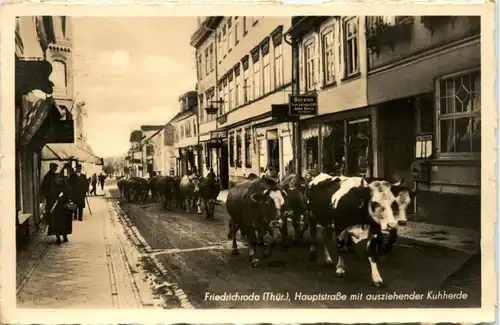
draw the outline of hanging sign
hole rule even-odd
[[[317,95],[290,95],[289,100],[289,109],[290,115],[318,115],[318,102]]]

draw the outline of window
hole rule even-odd
[[[206,92],[206,106],[210,106],[215,104],[213,104],[214,98],[214,92],[212,91],[208,91],[210,92]],[[216,114],[209,114],[207,113],[206,117],[206,121],[208,122],[214,120]]]
[[[359,69],[358,59],[358,18],[354,18],[345,22],[344,29],[344,45],[345,67],[345,71],[347,77],[352,75],[358,73]]]
[[[228,20],[227,26],[228,30],[228,51],[230,51],[232,49],[233,45],[233,39],[231,25],[232,25],[232,21],[231,16]]]
[[[223,55],[222,38],[221,32],[219,32],[218,35],[218,44],[219,62],[223,61],[222,60]]]
[[[438,135],[440,139],[440,152],[448,154],[455,153],[478,153],[481,149],[481,115],[480,72],[477,70],[446,78],[443,78],[437,81],[438,102],[436,103],[438,108]]]
[[[219,115],[222,115],[226,113],[226,107],[230,106],[229,105],[229,96],[228,85],[227,78],[225,82],[224,83],[223,94],[224,94],[223,98],[224,104],[222,105],[221,114]]]
[[[246,35],[248,31],[247,26],[247,17],[242,17],[243,19],[242,18],[243,30],[243,36],[245,36]]]
[[[52,65],[53,67],[53,71],[51,75],[51,79],[53,82],[55,87],[62,90],[66,89],[67,85],[66,66],[67,65],[63,62],[59,61],[53,61]]]
[[[193,135],[196,136],[197,134],[196,119],[193,119],[192,123],[193,125]]]
[[[202,56],[201,53],[198,57],[198,65],[197,67],[198,79],[201,80],[203,75],[202,72],[203,71],[202,68]]]
[[[315,82],[315,62],[314,47],[314,43],[315,42],[311,41],[307,43],[306,43],[304,48],[305,52],[305,60],[306,60],[305,64],[306,86],[306,90],[311,90],[314,88]]]
[[[239,42],[239,25],[240,25],[239,21],[236,21],[234,27],[234,43],[236,46]]]
[[[260,67],[259,56],[259,52],[258,48],[252,51],[253,71],[253,90],[252,99],[254,100],[260,97],[261,93],[261,85],[260,81],[261,81]]]
[[[207,49],[209,48],[205,49],[205,74],[208,75],[210,71],[209,68],[210,68],[209,66],[210,62],[209,53],[209,49]]]
[[[191,137],[191,125],[190,121],[186,121],[184,126],[185,132],[185,137],[187,138]]]
[[[335,81],[335,66],[334,59],[333,30],[330,30],[323,35],[322,38],[323,74],[323,84],[329,84]]]
[[[184,138],[184,126],[181,125],[180,128],[180,137],[181,139]]]
[[[203,104],[203,94],[202,94],[200,95],[199,96],[199,106],[197,107],[201,108],[199,110],[199,119],[200,123],[204,123],[205,113],[205,106]]]
[[[240,105],[240,101],[241,95],[240,96],[241,88],[241,78],[242,76],[240,74],[239,65],[237,69],[235,69],[235,80],[234,99],[234,107],[238,107]]]
[[[233,90],[234,84],[233,79],[233,75],[231,74],[228,79],[228,109],[229,111],[235,107],[234,94],[234,88]]]
[[[252,163],[251,148],[250,149],[251,143],[251,131],[250,129],[246,129],[245,132],[245,164],[246,168],[250,168],[252,167]]]
[[[249,66],[249,62],[247,57],[247,59],[242,61],[243,67],[243,103],[246,103],[250,101],[250,90],[249,92],[250,85]]]
[[[283,48],[282,44],[280,44],[274,47],[274,58],[275,62],[274,67],[275,71],[275,88],[279,88],[280,87],[284,84],[283,69],[284,69],[283,62]]]
[[[229,135],[229,156],[230,162],[229,162],[231,167],[233,167],[235,166],[234,147],[234,135],[233,133]]]
[[[214,71],[214,64],[215,58],[213,48],[214,50],[213,46],[213,42],[212,44],[210,44],[209,50],[210,66],[210,72]]]
[[[223,26],[223,55],[226,56],[228,52],[228,44],[227,29],[227,25]]]
[[[242,167],[242,143],[241,130],[237,132],[236,139],[236,167]]]
[[[271,75],[270,62],[270,58],[269,53],[263,56],[263,82],[264,82],[263,86],[264,90],[264,94],[269,93],[271,90]]]

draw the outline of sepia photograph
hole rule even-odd
[[[484,82],[483,21],[480,14],[400,16],[353,15],[187,16],[105,16],[101,15],[17,15],[13,18],[12,87],[12,120],[11,189],[15,204],[15,228],[1,227],[16,240],[1,249],[15,253],[16,314],[31,309],[90,309],[139,309],[152,312],[187,309],[220,310],[254,310],[247,318],[263,309],[310,309],[310,314],[323,309],[391,310],[448,308],[450,318],[454,311],[480,309],[495,302],[485,300],[485,287],[496,285],[495,278],[484,279],[485,257],[493,274],[493,241],[485,241],[481,229],[494,227],[495,212],[485,218],[481,204],[484,184],[482,148],[489,147],[481,142],[482,121],[495,117],[496,106],[485,101],[493,86]]]

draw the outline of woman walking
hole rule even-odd
[[[51,212],[48,216],[47,225],[48,223],[48,230],[47,235],[49,236],[56,235],[56,240],[55,244],[60,245],[62,236],[63,242],[68,242],[68,237],[66,237],[72,233],[72,216],[76,208],[76,206],[71,199],[71,189],[61,174],[57,174],[55,182],[56,185],[54,189],[57,197],[54,204],[51,209]]]

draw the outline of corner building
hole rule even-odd
[[[409,217],[415,221],[478,229],[480,225],[481,118],[480,45],[480,17],[426,16],[372,16],[304,17],[292,17],[292,27],[285,35],[293,40],[294,73],[298,75],[293,93],[304,94],[318,93],[318,115],[300,120],[300,139],[302,144],[301,167],[302,173],[314,165],[324,172],[351,176],[362,175],[382,177],[394,182],[402,178],[418,193]]]
[[[271,109],[273,104],[287,104],[291,93],[291,46],[283,40],[284,31],[289,30],[291,21],[289,17],[255,17],[234,16],[230,17],[211,17],[200,21],[200,27],[192,37],[191,44],[196,47],[197,58],[200,125],[200,141],[205,143],[205,162],[207,170],[211,167],[218,171],[223,187],[227,188],[246,177],[251,173],[262,175],[268,166],[272,166],[282,176],[293,160],[292,137],[293,125],[286,123],[278,124],[271,119]],[[210,114],[208,108],[216,106],[217,114]]]

